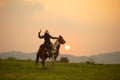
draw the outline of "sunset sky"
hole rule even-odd
[[[46,29],[49,30],[50,34],[57,37],[57,36],[62,35],[65,40],[66,40],[66,44],[61,46],[60,52],[64,54],[69,54],[77,56],[87,56],[94,55],[102,53],[118,51],[120,51],[120,0],[0,0],[0,52],[13,51],[19,51],[28,53],[31,52],[37,52],[39,45],[43,43],[44,41],[38,38],[38,33],[41,28],[42,30],[42,35]],[[65,45],[70,45],[70,50],[65,50]],[[52,40],[53,42],[56,40]]]

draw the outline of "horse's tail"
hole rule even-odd
[[[37,54],[36,56],[36,67],[38,64],[39,60],[39,56]]]

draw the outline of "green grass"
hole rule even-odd
[[[0,60],[0,80],[120,80],[120,64],[112,65],[103,65],[91,64],[75,63],[56,63],[55,66],[55,70],[53,71],[50,69],[46,70],[41,68],[42,67],[41,63],[39,64],[37,68],[35,68],[35,62],[33,61],[28,61],[12,60]],[[50,63],[47,63],[47,67],[50,67]]]

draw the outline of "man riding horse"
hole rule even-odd
[[[42,32],[41,29],[39,33],[38,31],[38,36],[40,39],[44,39],[44,49],[47,50],[49,58],[50,58],[51,54],[51,50],[53,49],[53,45],[50,40],[51,39],[60,39],[58,37],[54,37],[50,35],[48,30],[45,31],[44,35],[41,36],[40,33]]]

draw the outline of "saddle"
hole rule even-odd
[[[49,46],[45,44],[42,44],[40,47],[40,49],[45,50],[47,55],[49,58],[49,60],[51,56],[52,46]]]

